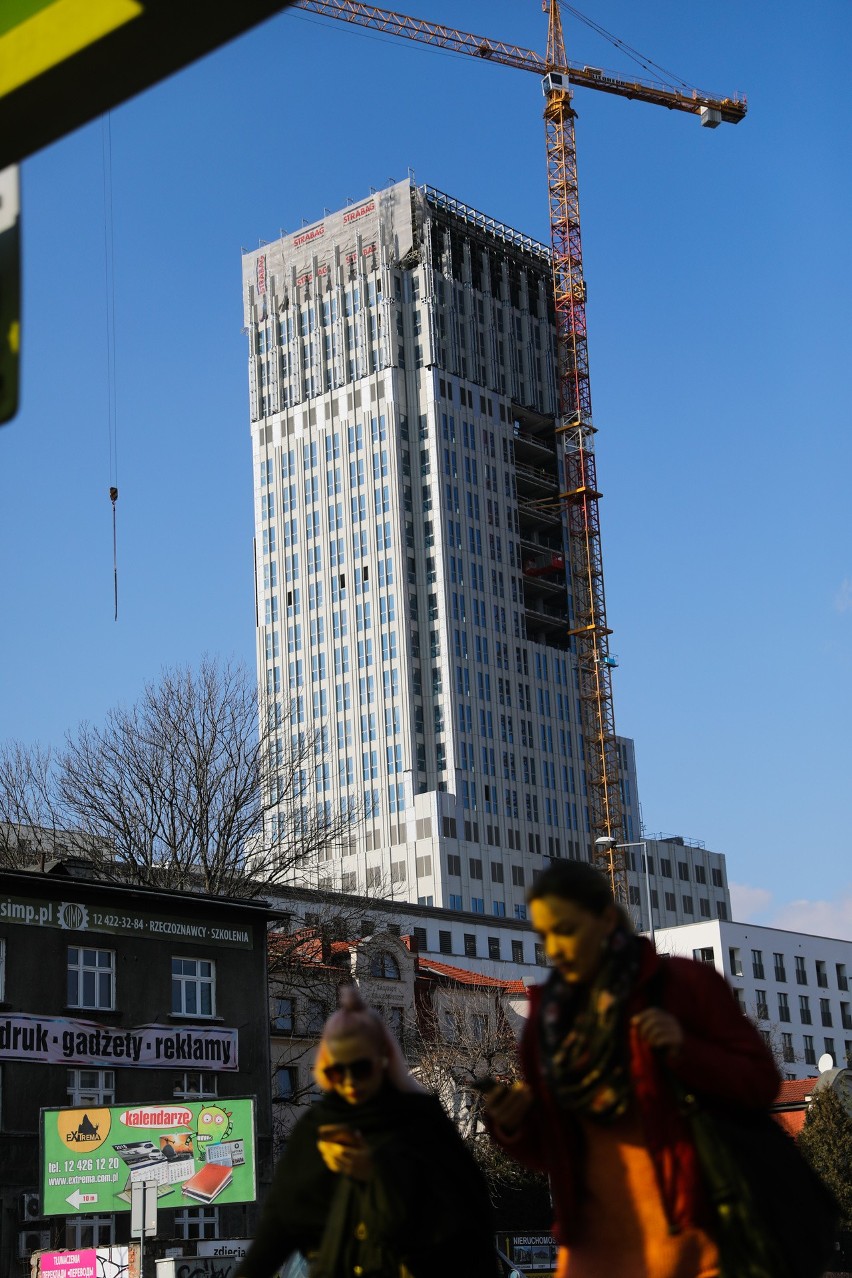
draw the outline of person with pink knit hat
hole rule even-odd
[[[275,1172],[272,1186],[261,1213],[255,1240],[239,1267],[238,1278],[270,1278],[295,1251],[307,1256],[311,1278],[428,1278],[439,1272],[462,1273],[468,1278],[496,1278],[496,1261],[488,1190],[475,1162],[438,1101],[412,1075],[396,1040],[378,1013],[365,1006],[354,984],[342,988],[340,1006],[325,1023],[313,1071],[323,1094],[297,1122]]]

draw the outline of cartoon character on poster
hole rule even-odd
[[[201,1148],[212,1143],[219,1143],[232,1132],[231,1112],[218,1105],[206,1105],[199,1111],[196,1121],[196,1136],[197,1146]]]

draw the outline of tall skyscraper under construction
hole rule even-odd
[[[524,888],[549,857],[589,858],[590,845],[576,676],[568,633],[571,604],[555,439],[556,390],[550,249],[433,188],[402,181],[244,256],[243,277],[255,483],[258,668],[265,727],[274,737],[292,705],[294,725],[321,729],[325,753],[306,784],[305,807],[353,805],[360,815],[352,840],[320,865],[321,880],[349,892],[387,885],[398,898],[500,917],[525,918]],[[620,743],[625,839],[640,838],[632,744]],[[274,791],[270,797],[271,829],[276,819]]]

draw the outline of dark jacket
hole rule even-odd
[[[329,1213],[343,1223],[338,1278],[348,1278],[354,1263],[363,1263],[366,1275],[379,1252],[393,1261],[387,1272],[395,1277],[401,1261],[416,1278],[431,1278],[440,1273],[463,1273],[468,1278],[495,1278],[495,1256],[488,1191],[475,1162],[437,1100],[431,1096],[398,1092],[388,1085],[372,1100],[355,1108],[331,1092],[316,1102],[297,1123],[275,1172],[270,1192],[262,1210],[255,1240],[238,1271],[240,1278],[269,1278],[296,1249],[306,1255],[319,1251]],[[366,1184],[329,1171],[316,1148],[320,1125],[342,1123],[357,1129],[368,1142],[374,1166],[374,1174]]]
[[[708,1223],[692,1141],[672,1095],[666,1069],[707,1103],[767,1109],[777,1093],[780,1080],[773,1058],[759,1033],[741,1011],[727,982],[709,965],[682,958],[660,958],[649,941],[640,937],[641,955],[638,979],[626,1011],[630,1066],[635,1099],[669,1223],[675,1230]],[[553,1229],[558,1243],[570,1244],[582,1192],[583,1138],[579,1123],[570,1113],[559,1108],[544,1078],[540,1049],[539,1010],[542,986],[530,989],[530,1011],[520,1047],[523,1074],[535,1097],[521,1130],[510,1139],[495,1131],[495,1139],[516,1159],[532,1169],[549,1173],[555,1219]],[[685,1035],[682,1049],[667,1067],[629,1024],[630,1017],[650,1005],[661,1006],[677,1018]]]

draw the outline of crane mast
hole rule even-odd
[[[739,122],[746,115],[746,100],[678,90],[640,78],[626,79],[567,60],[558,0],[544,0],[549,19],[546,57],[525,48],[351,0],[295,0],[294,7],[454,52],[540,74],[546,102],[544,110],[556,341],[558,408],[556,431],[561,468],[559,505],[563,513],[570,581],[569,636],[577,667],[588,803],[592,840],[603,837],[606,847],[594,847],[595,860],[610,880],[616,900],[627,906],[627,871],[623,851],[616,845],[624,838],[618,747],[614,724],[609,637],[606,615],[595,460],[586,325],[586,289],[583,272],[572,84],[693,114],[707,127]]]
[[[571,588],[570,635],[576,660],[590,825],[593,839],[603,836],[615,841],[604,848],[593,844],[595,858],[610,880],[616,900],[627,906],[627,875],[623,852],[616,845],[624,838],[617,737],[615,731],[602,560],[592,418],[586,319],[586,289],[583,272],[579,198],[572,91],[565,71],[567,59],[558,0],[549,0],[549,19],[545,77],[543,82],[546,104],[544,113],[551,238],[559,416],[556,427],[561,467],[561,502],[567,527],[567,558]]]

